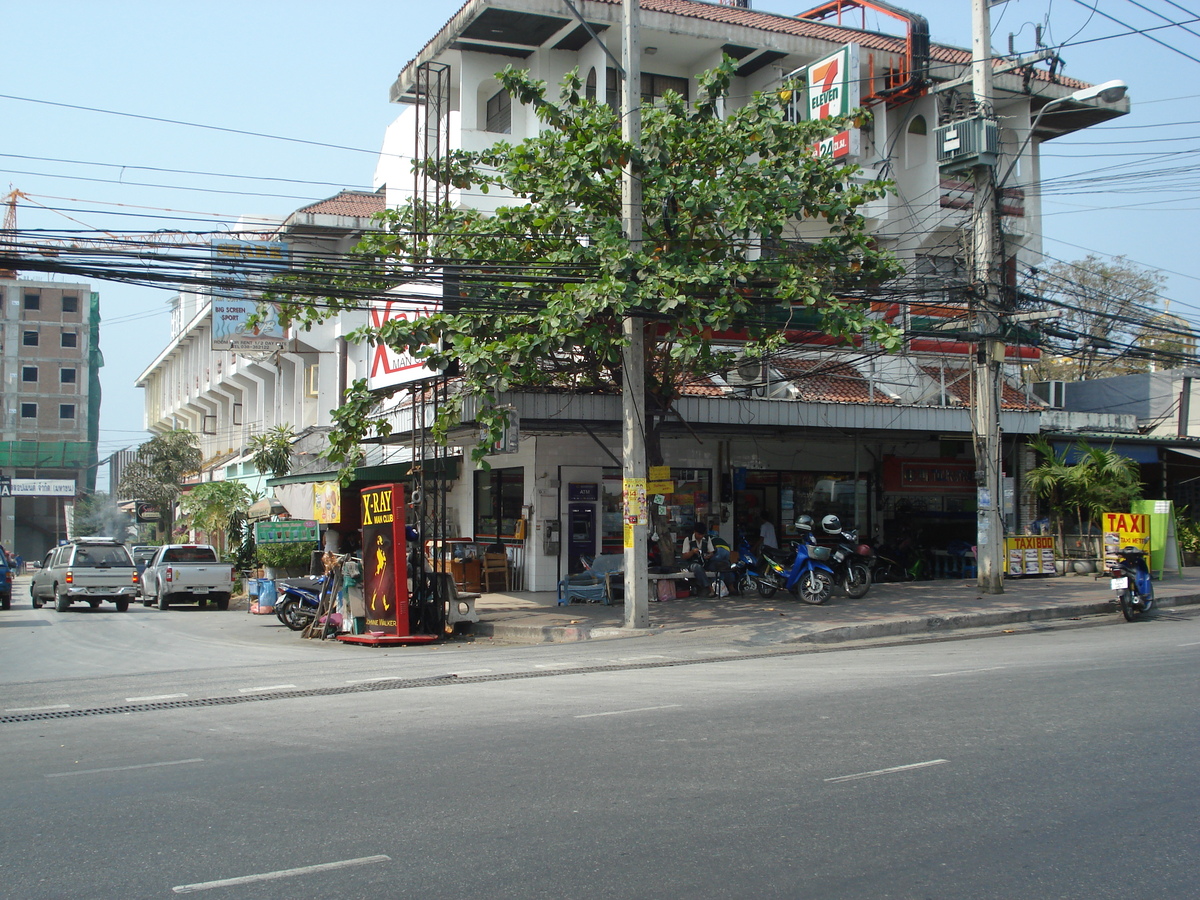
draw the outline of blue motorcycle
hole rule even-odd
[[[319,607],[325,579],[321,577],[304,577],[276,581],[280,596],[275,605],[275,612],[279,621],[294,631],[301,631],[313,621]]]
[[[835,573],[828,563],[831,553],[830,548],[803,542],[794,543],[795,557],[790,567],[785,570],[783,564],[768,558],[763,576],[759,577],[759,592],[765,597],[770,597],[780,588],[786,589],[803,602],[813,605],[823,604],[830,596],[835,580]]]

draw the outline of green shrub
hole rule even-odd
[[[313,550],[319,549],[315,543],[283,543],[279,544],[257,544],[257,557],[260,565],[277,569],[302,569],[307,571]]]

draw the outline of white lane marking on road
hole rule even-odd
[[[54,778],[122,771],[127,771],[199,763],[204,761],[201,757],[181,760],[158,762],[115,767],[110,767],[54,773],[46,773],[44,777],[49,778]]]
[[[825,783],[838,783],[917,769],[949,763],[949,760],[939,759],[934,760],[854,774],[824,779]]]
[[[452,675],[459,676],[481,674],[490,674],[495,670],[488,668],[479,668],[481,669],[461,670],[456,670],[451,672]]]
[[[1200,645],[1200,642],[1190,642],[1188,643],[1181,644],[1177,646],[1184,647],[1195,646]]]
[[[57,710],[70,708],[70,704],[56,704],[47,706],[20,708],[8,708],[4,712],[13,713],[35,712]]]
[[[238,692],[243,693],[263,692],[277,690],[294,689],[298,687],[294,684],[279,684],[281,685],[262,686],[256,687],[240,688]]]
[[[994,667],[979,668],[946,672],[941,673],[931,674],[927,677],[946,677],[998,670],[1006,668],[1005,666],[992,666]]]
[[[364,679],[348,680],[345,683],[349,685],[386,682],[391,681],[402,680],[401,676],[388,676],[384,677],[380,677]]]
[[[218,888],[280,879],[377,863],[391,860],[389,856],[381,854],[367,857],[313,865],[253,875],[176,886],[172,888],[173,892],[179,894],[195,892]]]
[[[699,649],[694,652],[698,655],[718,655],[737,654],[742,652],[741,650],[733,649]]]
[[[620,710],[578,715],[573,717],[578,719],[617,715],[632,713],[661,710],[680,707],[682,704],[671,704],[667,705]]]
[[[660,655],[645,655],[643,656],[616,658],[612,661],[616,662],[637,662],[649,660],[670,659],[671,657]]]
[[[188,693],[175,693],[171,694],[156,695],[136,697],[129,697],[125,698],[125,702],[129,703],[140,702],[150,702],[184,698],[188,697]]]
[[[572,668],[576,667],[578,663],[572,662],[558,662],[560,663],[540,664],[535,664],[532,668],[539,669],[549,669]]]

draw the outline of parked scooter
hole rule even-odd
[[[831,553],[830,548],[803,542],[795,542],[795,557],[789,569],[785,569],[781,563],[768,559],[764,574],[759,580],[759,593],[765,597],[771,597],[780,588],[786,589],[803,602],[814,605],[823,604],[830,596],[834,583],[834,573],[828,562]]]
[[[275,612],[279,621],[293,631],[301,631],[311,623],[315,616],[320,603],[320,594],[324,584],[324,577],[309,577],[286,579],[277,581],[280,598],[276,603]]]
[[[826,515],[822,521],[822,528],[827,538],[832,540],[830,563],[833,570],[835,583],[852,599],[859,599],[867,593],[872,583],[872,566],[874,551],[869,545],[859,543],[857,530],[843,531],[840,520],[836,515]]]
[[[1149,611],[1153,605],[1153,589],[1151,576],[1144,552],[1136,547],[1128,546],[1117,551],[1117,561],[1110,565],[1111,589],[1118,592],[1117,602],[1126,621],[1133,621],[1139,614]]]

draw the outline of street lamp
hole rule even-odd
[[[1003,187],[1029,144],[1043,115],[1053,106],[1070,101],[1075,102],[1084,102],[1098,98],[1106,103],[1115,103],[1122,99],[1128,91],[1128,85],[1124,80],[1115,79],[1100,84],[1081,89],[1067,96],[1053,99],[1046,103],[1038,112],[1030,126],[1028,132],[1004,175],[997,183],[997,188]]]

